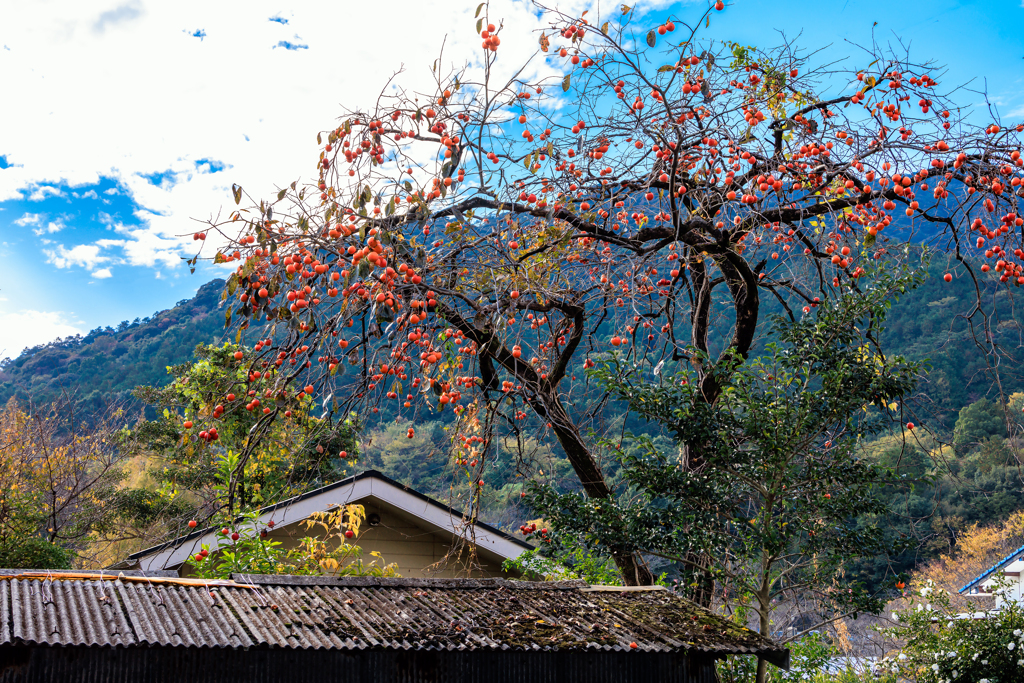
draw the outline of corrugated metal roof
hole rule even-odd
[[[633,590],[593,591],[583,582],[528,583],[500,579],[462,580],[237,576],[238,586],[155,585],[117,580],[65,579],[56,574],[51,579],[7,577],[0,581],[0,605],[4,613],[0,643],[121,646],[137,645],[212,648],[268,647],[273,649],[586,650],[669,652],[698,651],[713,654],[760,654],[772,661],[784,661],[786,650],[752,631],[715,615],[666,590]]]
[[[221,587],[206,588],[190,586],[163,585],[149,586],[145,584],[116,581],[118,594],[140,644],[195,647],[248,647],[253,644],[242,625],[225,604]]]
[[[135,635],[118,600],[117,587],[122,584],[106,581],[54,581],[12,580],[4,582],[5,594],[9,589],[10,617],[14,639],[29,643],[60,645],[136,645]]]

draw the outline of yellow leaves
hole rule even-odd
[[[330,527],[328,533],[321,537],[306,537],[299,540],[299,546],[288,553],[289,563],[280,566],[280,573],[321,574],[340,576],[350,575],[399,576],[397,564],[384,564],[382,555],[375,551],[369,553],[374,559],[368,563],[363,563],[361,548],[346,541],[345,534],[339,531],[350,522],[350,518],[361,518],[364,513],[362,506],[352,505],[314,513],[311,517],[314,525]],[[331,539],[337,535],[339,543]]]
[[[956,546],[952,552],[922,566],[914,572],[911,583],[921,585],[929,581],[934,582],[935,587],[948,590],[956,607],[966,606],[970,603],[959,595],[958,591],[961,586],[990,567],[997,561],[1019,546],[1024,538],[1024,512],[1016,512],[1003,522],[987,526],[973,524],[962,527],[956,537]]]

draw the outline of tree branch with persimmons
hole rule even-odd
[[[658,26],[640,27],[631,10],[605,17],[571,16],[538,4],[550,27],[538,36],[508,35],[484,2],[475,21],[483,53],[471,63],[442,77],[440,59],[431,66],[434,92],[388,90],[368,109],[352,103],[336,124],[318,134],[317,179],[257,202],[235,187],[236,211],[197,234],[214,247],[213,262],[236,264],[225,293],[232,316],[265,328],[271,343],[238,363],[273,377],[278,390],[322,396],[328,415],[390,406],[405,416],[432,409],[460,416],[475,402],[496,406],[509,422],[533,423],[560,443],[582,489],[595,500],[616,496],[591,437],[596,398],[581,370],[613,352],[644,368],[672,358],[692,363],[704,400],[714,405],[734,362],[745,358],[762,330],[765,289],[795,317],[811,315],[820,303],[858,289],[865,273],[913,259],[922,240],[935,246],[954,240],[949,277],[997,277],[1007,288],[1024,284],[1024,255],[1020,234],[1020,127],[978,122],[941,94],[933,66],[877,50],[845,71],[812,63],[792,45],[761,49],[702,37],[722,5],[666,17]],[[654,580],[639,554],[612,550],[625,582],[645,584]],[[539,49],[527,64],[504,64],[501,42],[535,40]],[[480,480],[462,457],[458,427],[453,462],[474,481]]]

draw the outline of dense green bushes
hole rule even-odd
[[[884,630],[885,635],[903,644],[901,648],[877,664],[876,671],[881,675],[916,683],[1008,683],[1024,679],[1024,606],[1012,601],[998,612],[982,613],[962,613],[952,607],[947,592],[925,583],[903,609],[894,612],[895,626]]]

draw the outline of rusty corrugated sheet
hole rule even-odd
[[[117,589],[139,642],[152,645],[208,647],[248,647],[253,644],[245,629],[225,604],[221,587],[202,588],[189,586],[149,586],[145,584],[117,582]]]
[[[336,619],[323,602],[313,591],[281,586],[269,586],[256,591],[246,590],[224,591],[224,598],[229,603],[256,643],[278,647],[299,648],[327,648],[350,649],[360,647],[359,641],[346,636],[345,631],[332,629]]]
[[[327,584],[298,586],[265,584],[254,591],[225,590],[224,595],[255,641],[278,647],[482,649],[584,649],[660,651],[697,651],[715,654],[752,654],[779,649],[750,631],[704,611],[667,591],[587,593],[570,589],[541,589],[517,587],[511,582],[473,588],[450,588],[418,582],[349,586]]]

